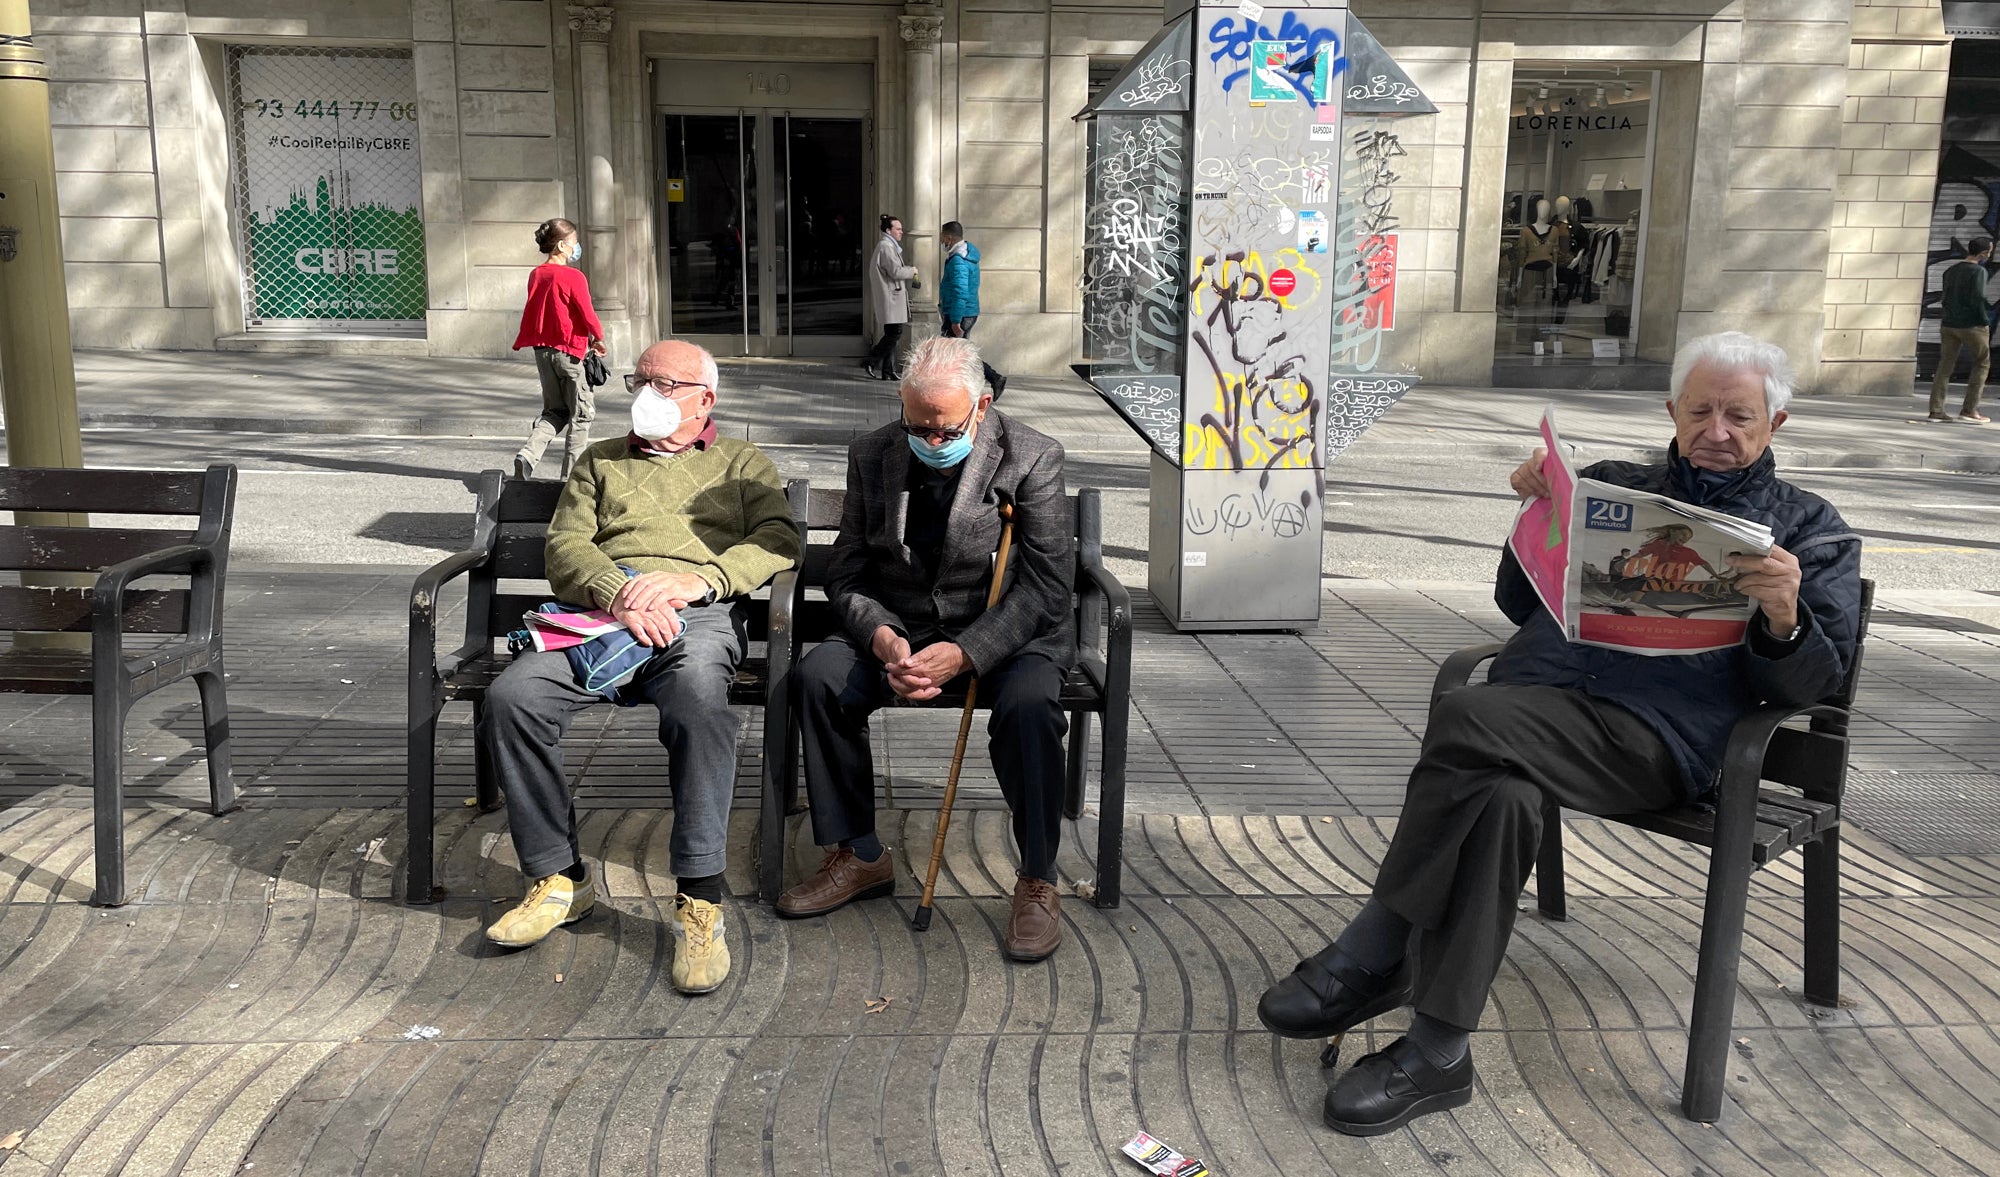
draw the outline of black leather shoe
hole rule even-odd
[[[1258,1016],[1263,1025],[1278,1036],[1300,1039],[1322,1038],[1341,1033],[1411,1002],[1415,975],[1408,956],[1393,974],[1384,976],[1366,971],[1331,946],[1297,964],[1294,972],[1266,990],[1259,1003]]]
[[[1364,1056],[1332,1086],[1326,1097],[1323,1118],[1328,1127],[1349,1136],[1375,1136],[1395,1131],[1416,1117],[1460,1107],[1470,1102],[1474,1073],[1469,1049],[1457,1063],[1440,1071],[1406,1038],[1399,1038],[1384,1050]]]

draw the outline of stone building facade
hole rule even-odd
[[[73,328],[79,347],[301,349],[500,356],[511,344],[539,220],[566,215],[584,228],[585,268],[620,355],[661,334],[692,335],[724,353],[857,356],[866,337],[858,272],[883,211],[905,219],[905,253],[925,279],[911,315],[919,333],[934,313],[938,223],[958,219],[985,258],[979,339],[1008,371],[1059,372],[1078,355],[1086,135],[1073,116],[1162,23],[1154,0],[971,0],[902,4],[628,0],[589,6],[514,0],[39,0],[32,17],[49,61]],[[1380,362],[1443,383],[1538,382],[1657,388],[1677,342],[1725,326],[1762,332],[1791,349],[1813,391],[1905,393],[1913,375],[1950,46],[1938,0],[1354,0],[1354,10],[1438,109],[1395,121],[1393,323]],[[1530,332],[1517,270],[1499,260],[1535,222],[1535,199],[1575,197],[1573,277],[1529,292],[1555,300]],[[1599,171],[1580,135],[1624,127],[1624,159]],[[1626,265],[1584,254],[1615,228]]]

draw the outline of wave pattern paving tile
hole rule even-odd
[[[130,874],[140,901],[112,912],[90,909],[88,813],[58,807],[0,811],[0,1132],[26,1131],[21,1147],[0,1155],[0,1174],[470,1173],[1018,1175],[1129,1172],[1116,1147],[1141,1127],[1207,1159],[1218,1173],[1988,1174],[2000,1169],[2000,859],[1911,857],[1860,830],[1847,843],[1844,1006],[1822,1011],[1795,1000],[1801,950],[1796,868],[1760,875],[1752,897],[1725,1116],[1710,1128],[1677,1115],[1704,863],[1700,854],[1622,827],[1573,822],[1570,922],[1525,916],[1473,1047],[1482,1082],[1470,1107],[1369,1142],[1324,1131],[1316,1044],[1275,1041],[1255,1025],[1256,996],[1356,910],[1394,823],[1370,818],[1140,816],[1129,823],[1126,906],[1113,912],[1066,903],[1064,948],[1044,965],[1007,965],[996,951],[1014,875],[1004,812],[972,809],[952,824],[935,925],[920,935],[908,923],[936,812],[885,814],[901,872],[899,897],[796,923],[739,900],[728,914],[734,972],[720,992],[692,1000],[671,990],[669,811],[590,811],[583,829],[607,890],[596,915],[527,952],[502,953],[483,942],[482,924],[520,892],[501,818],[443,815],[446,903],[409,909],[393,895],[402,840],[398,816],[378,809],[252,809],[222,821],[172,807],[132,813]],[[1069,830],[1065,879],[1090,878],[1094,827]],[[746,895],[752,814],[737,814],[733,887]],[[805,830],[795,828],[787,865],[796,877],[818,861]],[[1397,1033],[1398,1014],[1355,1036],[1350,1059]]]

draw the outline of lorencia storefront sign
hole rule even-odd
[[[1634,128],[1629,116],[1610,113],[1575,115],[1525,115],[1516,117],[1513,128],[1517,131],[1556,131],[1573,132],[1630,130]]]

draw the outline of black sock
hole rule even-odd
[[[1408,921],[1371,897],[1334,943],[1340,951],[1369,972],[1381,975],[1390,973],[1401,963],[1407,951],[1411,927]]]
[[[574,882],[583,882],[589,878],[587,866],[579,859],[560,873],[568,879]]]
[[[723,894],[723,873],[716,873],[711,875],[678,879],[678,893],[691,899],[704,901],[713,904],[720,902]]]
[[[884,848],[878,836],[874,831],[864,835],[847,840],[842,844],[855,853],[856,857],[862,861],[871,863],[879,860],[884,852]]]
[[[1441,1069],[1449,1068],[1464,1058],[1469,1048],[1469,1031],[1424,1014],[1418,1013],[1413,1019],[1406,1037],[1424,1056],[1431,1064]]]

